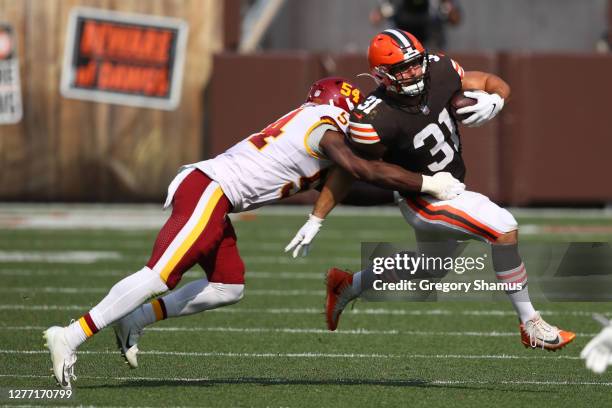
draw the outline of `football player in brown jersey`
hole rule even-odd
[[[462,89],[465,96],[477,100],[474,104],[457,110],[456,114],[465,118],[459,122],[467,126],[479,126],[494,118],[501,110],[510,94],[510,86],[499,77],[490,73],[471,71],[465,72],[459,64],[447,56],[439,54],[429,54],[416,37],[402,30],[388,29],[376,35],[369,44],[368,55],[371,75],[380,86],[351,112],[349,127],[352,146],[365,157],[384,160],[411,171],[424,174],[423,181],[440,172],[447,172],[463,182],[465,171],[456,119],[452,115],[450,102],[454,94]],[[521,289],[506,292],[518,315],[521,340],[526,347],[554,350],[562,348],[575,338],[575,333],[562,330],[545,322],[532,305],[528,294],[526,270],[518,251],[518,225],[512,214],[478,192],[466,191],[451,200],[441,200],[422,193],[396,194],[396,200],[405,219],[415,229],[418,253],[441,256],[441,252],[451,255],[457,251],[459,241],[470,239],[483,240],[491,245],[493,265],[499,281]],[[294,256],[309,245],[319,229],[322,220],[347,193],[352,175],[336,169],[323,189],[310,218],[285,250],[294,250]],[[359,296],[370,280],[368,268],[353,275],[333,267],[327,274],[327,322],[329,330],[335,330],[341,313],[349,301]]]

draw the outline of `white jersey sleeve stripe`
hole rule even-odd
[[[369,124],[365,124],[352,122],[349,122],[349,127],[352,128],[356,128],[360,130],[373,129],[373,126]]]
[[[358,143],[367,144],[371,144],[376,143],[380,141],[380,138],[377,136],[364,136],[355,134],[351,131],[351,139],[356,142]]]
[[[365,135],[375,135],[378,133],[373,129],[363,128],[353,127],[349,127],[349,130],[352,132],[357,132],[361,133]]]
[[[368,137],[378,137],[378,134],[374,131],[364,131],[352,129],[350,130],[351,134]]]
[[[451,58],[451,62],[454,69],[458,74],[461,79],[463,79],[465,72],[463,68],[457,62],[452,59]]]
[[[363,127],[373,128],[374,127],[370,124],[357,122],[349,121],[350,126]]]

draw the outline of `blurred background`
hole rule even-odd
[[[606,207],[612,200],[612,183],[608,181],[612,143],[609,119],[612,115],[612,56],[609,51],[612,10],[609,0],[440,0],[436,1],[316,0],[147,0],[0,0],[0,200],[7,202],[160,202],[179,165],[212,157],[302,103],[310,84],[322,76],[342,75],[356,82],[366,93],[374,88],[371,80],[354,76],[367,71],[366,49],[371,36],[386,28],[398,26],[425,38],[428,48],[449,54],[466,69],[488,71],[502,76],[513,88],[512,98],[498,119],[478,129],[461,129],[468,169],[467,186],[501,203],[517,206],[573,206]],[[304,203],[313,200],[312,193],[293,201]]]

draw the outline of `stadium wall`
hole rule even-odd
[[[17,125],[0,125],[0,201],[158,201],[163,198],[167,185],[181,164],[213,156],[257,130],[302,101],[310,84],[324,75],[340,75],[353,78],[366,93],[374,87],[370,79],[354,76],[368,70],[363,53],[330,53],[299,51],[258,53],[246,55],[218,51],[234,48],[238,40],[239,1],[220,2],[200,0],[150,1],[77,0],[47,1],[25,0],[0,0],[1,19],[11,23],[16,33],[24,110],[24,118]],[[464,152],[468,166],[467,184],[470,189],[483,192],[498,202],[517,205],[545,204],[560,205],[608,203],[612,201],[612,185],[595,176],[606,172],[606,157],[612,146],[608,124],[612,56],[591,54],[491,53],[452,53],[468,69],[480,69],[498,73],[513,86],[512,100],[498,119],[478,129],[462,128]],[[190,25],[181,103],[175,111],[165,111],[75,100],[60,96],[59,86],[68,14],[74,5],[181,18]],[[311,194],[296,200],[310,202],[315,195]]]
[[[584,204],[603,202],[612,202],[612,183],[607,180],[610,170],[610,152],[612,148],[612,132],[610,128],[610,93],[612,89],[612,55],[554,54],[528,54],[503,54],[500,58],[501,71],[513,88],[512,100],[504,111],[498,135],[501,149],[502,177],[498,183],[505,188],[500,199],[515,205],[567,203]]]
[[[482,54],[452,54],[468,70],[482,70],[497,73],[509,82],[513,90],[511,100],[498,119],[480,128],[461,128],[464,154],[468,168],[466,183],[469,189],[481,192],[497,201],[514,205],[543,204],[547,205],[600,204],[612,201],[612,183],[606,183],[593,177],[609,168],[606,158],[612,148],[612,139],[607,121],[610,115],[609,92],[611,88],[612,56],[583,54],[486,53]],[[225,52],[215,56],[209,103],[211,126],[207,138],[206,157],[212,157],[302,102],[311,83],[321,76],[340,75],[353,79],[366,92],[373,89],[372,80],[356,75],[367,71],[366,57],[360,54],[293,53],[258,54],[245,56]],[[314,196],[310,194],[297,202],[310,202]],[[240,120],[235,120],[235,112],[241,112]],[[237,95],[249,95],[243,99]]]
[[[0,125],[0,199],[38,201],[114,201],[159,200],[166,188],[168,182],[180,164],[200,160],[202,151],[203,91],[212,71],[212,55],[223,48],[223,2],[211,0],[182,0],[169,2],[164,0],[133,1],[83,0],[42,1],[37,0],[0,0],[0,19],[12,25],[17,37],[17,55],[19,59],[24,117],[16,125]],[[179,107],[172,111],[91,102],[65,98],[60,95],[60,75],[69,13],[76,5],[108,10],[180,18],[189,25],[185,67],[182,82],[182,94]]]

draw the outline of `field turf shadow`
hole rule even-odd
[[[378,380],[368,379],[300,379],[278,378],[252,377],[238,377],[236,378],[223,378],[201,379],[190,381],[170,380],[152,380],[144,379],[124,380],[120,383],[116,384],[103,384],[78,387],[80,388],[99,389],[111,389],[135,387],[166,387],[170,386],[203,387],[209,387],[217,385],[245,384],[266,386],[283,385],[306,385],[353,386],[358,385],[392,387],[408,387],[475,390],[487,390],[501,392],[514,392],[541,393],[547,391],[537,390],[527,390],[507,389],[487,386],[480,384],[476,384],[472,386],[459,384],[448,384],[432,383],[426,380],[418,379],[382,379]]]

